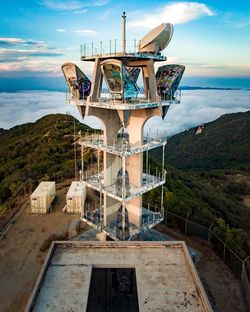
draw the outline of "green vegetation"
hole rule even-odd
[[[225,241],[229,247],[233,250],[243,259],[249,256],[250,256],[250,241],[247,236],[245,232],[241,229],[230,228],[230,226],[226,224],[224,220],[220,218],[216,220],[216,223],[214,229],[213,229],[217,235]]]
[[[45,116],[34,123],[29,123],[14,127],[8,130],[0,131],[0,138],[1,142],[0,149],[0,204],[3,204],[10,196],[14,194],[18,187],[29,178],[36,180],[46,180],[56,175],[74,176],[74,120],[72,116],[59,114]],[[75,120],[75,133],[89,129],[86,125],[81,124],[78,120]],[[83,157],[86,164],[90,162],[90,154],[88,150]]]
[[[250,171],[250,111],[243,113],[237,113],[224,115],[212,122],[205,124],[204,131],[200,134],[196,134],[197,127],[171,137],[168,141],[166,152],[166,161],[171,165],[180,169],[189,170],[194,170],[198,171],[222,169]]]
[[[164,206],[172,212],[206,226],[210,226],[213,222],[219,230],[221,238],[228,242],[235,252],[243,258],[246,254],[250,256],[250,208],[245,206],[242,201],[243,197],[250,194],[250,110],[249,112],[224,115],[214,121],[204,125],[204,131],[200,134],[196,134],[197,127],[176,135],[169,139],[166,149],[166,165],[167,173],[166,189],[164,197]],[[153,190],[146,195],[144,201],[153,201],[159,205],[160,201],[160,190]],[[161,157],[161,151],[153,151],[151,155],[151,166],[157,165]]]
[[[249,173],[250,165],[249,153],[250,149],[250,112],[225,115],[213,122],[206,124],[204,133],[195,136],[195,128],[170,138],[166,151],[166,167],[167,173],[164,197],[164,206],[172,212],[201,224],[208,226],[214,223],[223,232],[220,236],[229,241],[239,255],[250,254],[249,246],[250,222],[250,208],[243,205],[242,200],[243,196],[250,194],[250,177]],[[29,178],[35,180],[47,180],[57,175],[68,177],[74,177],[74,126],[73,117],[59,114],[45,116],[34,123],[25,124],[6,130],[0,129],[0,208],[4,209],[4,203],[10,196],[14,194],[20,185]],[[160,200],[161,188],[150,191],[144,196],[144,200],[160,206]],[[162,153],[153,150],[150,154],[150,165],[152,169],[157,165]],[[91,159],[95,160],[95,155],[85,150],[84,161],[86,165],[90,164]],[[88,127],[75,120],[75,132],[90,130]],[[80,154],[76,157],[80,163]]]
[[[227,194],[224,189],[224,184],[220,184],[217,180],[213,178],[214,173],[212,173],[205,178],[199,175],[188,172],[183,172],[169,166],[166,166],[167,172],[164,197],[164,206],[172,212],[184,217],[187,217],[192,220],[205,226],[209,226],[219,218],[222,218],[228,224],[233,227],[242,228],[249,234],[250,232],[250,209],[242,204],[241,199],[237,198],[238,194]],[[161,190],[159,188],[149,192],[144,196],[144,200],[159,205],[160,203],[160,196]]]

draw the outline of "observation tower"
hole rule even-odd
[[[81,179],[87,182],[87,187],[98,191],[100,195],[100,203],[96,209],[84,209],[82,216],[83,220],[102,231],[115,240],[130,240],[163,220],[163,186],[165,182],[164,157],[166,138],[162,137],[143,136],[143,129],[145,124],[151,117],[158,116],[165,118],[169,106],[180,102],[177,89],[184,71],[184,66],[175,64],[160,66],[155,74],[155,63],[167,60],[160,52],[168,46],[173,34],[173,27],[170,23],[160,25],[151,31],[129,50],[126,46],[126,17],[124,12],[122,18],[122,46],[119,52],[117,40],[109,41],[108,48],[104,49],[104,45],[101,41],[97,47],[92,43],[82,45],[82,51],[81,60],[85,62],[94,62],[92,81],[73,63],[66,63],[62,65],[62,70],[69,88],[70,95],[67,100],[69,104],[77,107],[82,117],[89,116],[94,116],[101,120],[103,128],[103,134],[87,134],[78,141],[82,148],[91,148],[103,153],[103,165],[102,172],[98,167],[95,173],[83,173]],[[143,194],[159,186],[162,186],[161,208],[152,210],[143,204],[142,199]],[[149,150],[160,147],[162,151],[162,166],[154,171],[150,170],[148,155]],[[140,74],[143,85],[143,94],[141,94],[137,81]],[[105,80],[108,91],[103,94],[103,84]]]

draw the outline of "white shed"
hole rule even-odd
[[[31,195],[30,197],[31,203],[31,211],[32,213],[43,214],[50,212],[51,212],[51,205],[54,199],[56,194],[55,187],[55,182],[53,181],[42,181]]]
[[[71,185],[66,196],[66,207],[65,212],[70,213],[83,213],[85,201],[86,199],[86,182],[81,181],[73,181],[71,184]]]

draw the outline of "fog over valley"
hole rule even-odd
[[[182,90],[181,104],[175,104],[170,107],[164,121],[159,117],[155,117],[151,119],[146,123],[144,132],[157,133],[161,133],[168,136],[178,133],[197,125],[211,121],[226,113],[239,112],[243,112],[250,109],[250,90]],[[8,93],[4,92],[0,93],[0,128],[8,129],[14,126],[29,122],[34,122],[41,117],[48,114],[59,113],[69,113],[79,119],[79,113],[76,107],[66,104],[66,96],[64,92],[52,91],[20,91],[13,93]],[[93,127],[101,128],[101,124],[95,117],[85,117],[84,122]]]

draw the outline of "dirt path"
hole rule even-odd
[[[7,233],[5,238],[0,243],[0,312],[20,312],[24,310],[32,289],[35,283],[48,250],[43,246],[47,239],[47,245],[50,246],[50,241],[55,235],[62,238],[67,236],[67,228],[70,221],[80,217],[76,215],[68,215],[61,212],[65,204],[65,195],[68,188],[67,183],[59,186],[61,189],[57,189],[57,196],[52,214],[40,215],[33,215],[29,213],[29,204],[28,204]]]
[[[242,294],[240,281],[235,276],[210,247],[207,242],[194,237],[187,237],[171,229],[167,229],[165,226],[160,224],[154,228],[156,230],[162,233],[167,234],[178,240],[184,240],[187,244],[189,246],[201,252],[201,259],[197,267],[196,267],[201,280],[215,312],[247,312],[246,305]]]

